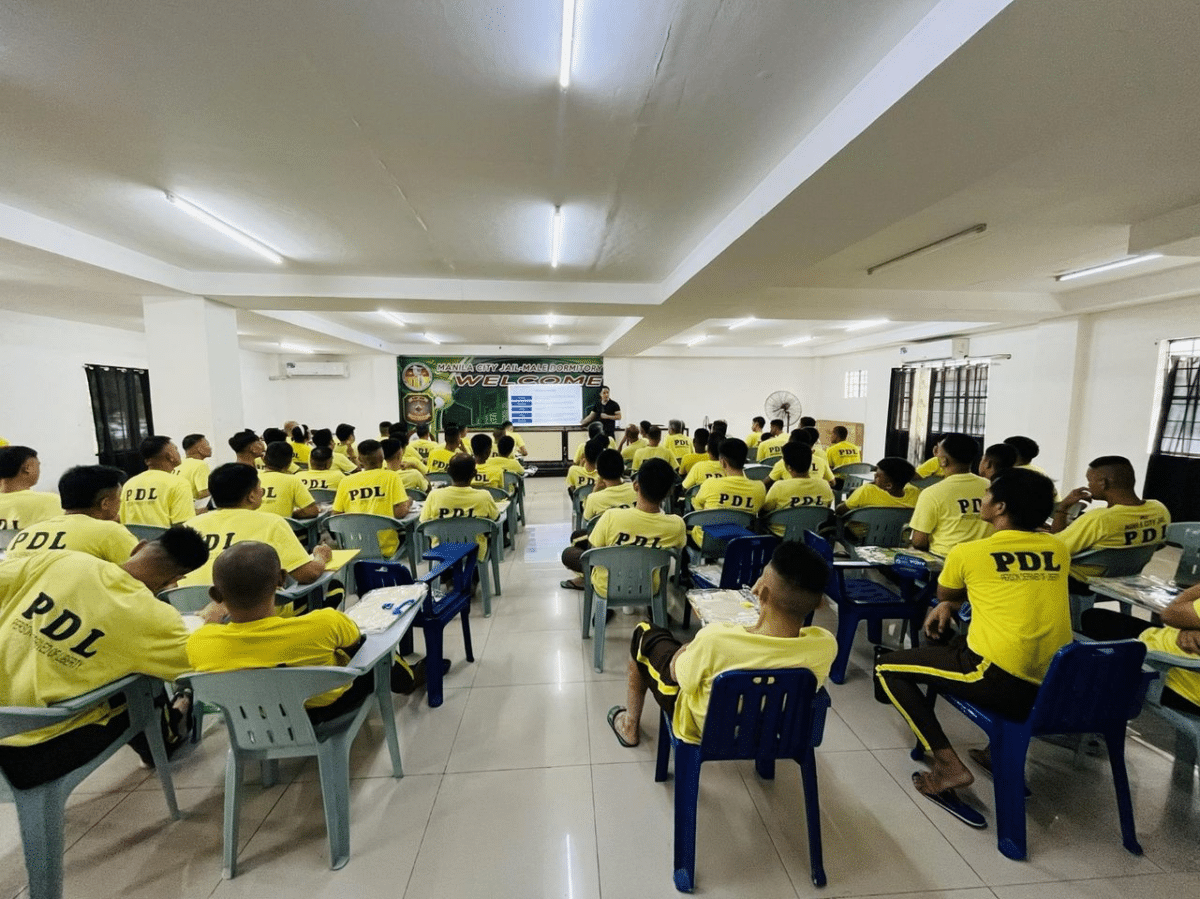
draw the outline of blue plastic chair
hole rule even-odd
[[[817,690],[815,674],[806,669],[724,671],[714,679],[700,745],[684,742],[674,734],[669,716],[663,713],[659,735],[655,781],[666,781],[671,748],[675,748],[674,883],[679,892],[691,892],[695,884],[696,824],[701,764],[706,761],[753,759],[760,778],[774,779],[776,759],[793,759],[801,768],[812,880],[818,888],[827,884],[822,855],[819,802],[814,749],[820,745],[830,698],[824,689]]]
[[[859,623],[865,620],[868,624],[868,639],[875,644],[882,643],[882,622],[886,620],[899,620],[907,622],[912,646],[917,647],[926,612],[923,601],[902,596],[875,582],[864,578],[845,579],[843,570],[834,565],[832,550],[829,542],[810,531],[806,531],[804,537],[805,543],[822,555],[831,572],[825,592],[837,607],[837,636],[838,650],[828,678],[836,684],[844,684],[850,655]]]
[[[444,701],[443,678],[443,634],[445,627],[457,617],[461,617],[465,655],[468,662],[474,662],[469,620],[474,571],[477,564],[478,546],[472,543],[443,543],[424,557],[440,562],[418,580],[430,587],[412,626],[423,628],[426,650],[427,699],[430,707],[439,707]],[[403,564],[382,562],[361,562],[355,564],[355,579],[363,593],[383,587],[400,586],[415,583],[411,573]],[[447,572],[450,576],[450,587],[443,595],[434,595],[432,588]],[[408,651],[411,646],[411,637],[407,635],[401,644],[402,651]]]
[[[1115,789],[1123,844],[1134,856],[1143,854],[1137,839],[1124,752],[1127,722],[1139,714],[1150,681],[1159,675],[1142,669],[1147,647],[1137,639],[1111,642],[1082,642],[1064,645],[1053,658],[1028,718],[1022,722],[1010,720],[956,697],[945,694],[944,698],[988,734],[991,748],[999,851],[1009,859],[1024,860],[1027,856],[1025,802],[1025,762],[1030,740],[1035,736],[1081,733],[1100,733],[1106,741]],[[921,760],[925,750],[918,744],[911,756]]]
[[[45,707],[0,707],[0,739],[65,721],[106,702],[117,694],[124,694],[130,722],[123,733],[95,758],[57,779],[30,789],[16,789],[0,771],[0,800],[15,802],[29,881],[29,899],[61,899],[63,891],[64,816],[66,803],[71,791],[140,732],[146,736],[171,816],[176,819],[180,818],[161,729],[161,716],[154,704],[154,695],[162,692],[161,681],[135,673],[86,694]]]
[[[728,542],[719,581],[715,583],[696,572],[692,572],[692,584],[699,589],[737,589],[755,584],[770,559],[779,541],[774,535],[757,535],[759,536],[737,538]],[[683,613],[683,624],[685,628],[689,626],[691,617],[691,604],[685,601]]]

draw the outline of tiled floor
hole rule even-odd
[[[492,619],[473,618],[476,663],[464,663],[460,637],[448,630],[448,653],[454,660],[443,707],[431,711],[420,694],[395,700],[406,776],[392,780],[379,724],[370,720],[355,745],[352,760],[352,857],[343,871],[330,872],[315,765],[286,764],[280,786],[249,788],[243,810],[239,877],[223,883],[220,862],[225,737],[222,722],[209,718],[203,743],[173,764],[182,820],[169,821],[157,780],[138,768],[132,752],[121,752],[76,791],[68,809],[66,896],[75,897],[387,896],[396,899],[671,897],[672,786],[653,782],[654,717],[646,712],[641,746],[622,749],[607,728],[604,712],[624,699],[624,660],[634,617],[619,615],[609,627],[605,673],[591,670],[591,648],[579,638],[578,593],[561,590],[558,554],[568,534],[569,506],[557,478],[530,482],[530,524],[506,558]],[[894,712],[873,702],[864,636],[859,647],[847,684],[831,687],[834,707],[818,757],[827,888],[811,886],[799,783],[795,768],[781,764],[775,782],[760,782],[749,764],[705,765],[698,828],[698,894],[729,897],[866,896],[906,895],[950,899],[1113,898],[1190,899],[1200,893],[1200,827],[1192,783],[1171,785],[1170,737],[1154,720],[1136,720],[1128,756],[1143,858],[1131,857],[1121,846],[1107,763],[1040,743],[1030,753],[1029,862],[1010,862],[996,851],[994,830],[973,831],[914,794],[910,783],[909,732]],[[0,808],[0,898],[24,894],[24,872],[13,807]],[[958,744],[980,745],[979,733],[950,712],[947,731]],[[992,821],[990,783],[981,777],[970,796]]]

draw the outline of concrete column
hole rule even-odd
[[[245,427],[236,309],[199,297],[143,297],[144,323],[148,352],[153,418],[156,432],[169,435],[178,443],[189,433],[203,433],[210,439],[214,452],[213,463],[232,461],[234,456],[227,443],[229,436]]]

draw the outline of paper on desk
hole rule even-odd
[[[360,553],[359,549],[342,550],[336,549],[332,551],[331,561],[326,565],[325,570],[332,572],[338,571],[346,566]]]
[[[380,588],[370,591],[346,613],[356,624],[363,634],[382,633],[396,620],[396,608],[401,609],[401,614],[414,603],[419,603],[425,596],[427,585],[419,583],[409,585]],[[383,608],[390,604],[391,608]]]
[[[749,589],[743,590],[693,590],[687,592],[687,601],[691,604],[703,625],[715,622],[723,622],[747,625],[757,624],[759,617],[759,610],[757,601]]]

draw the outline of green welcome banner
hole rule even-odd
[[[582,390],[582,407],[586,409],[598,401],[603,378],[603,358],[596,356],[570,357],[481,357],[397,356],[397,371],[402,415],[410,425],[424,423],[439,432],[444,422],[466,424],[475,429],[499,427],[508,417],[509,387],[515,385],[580,385]]]

